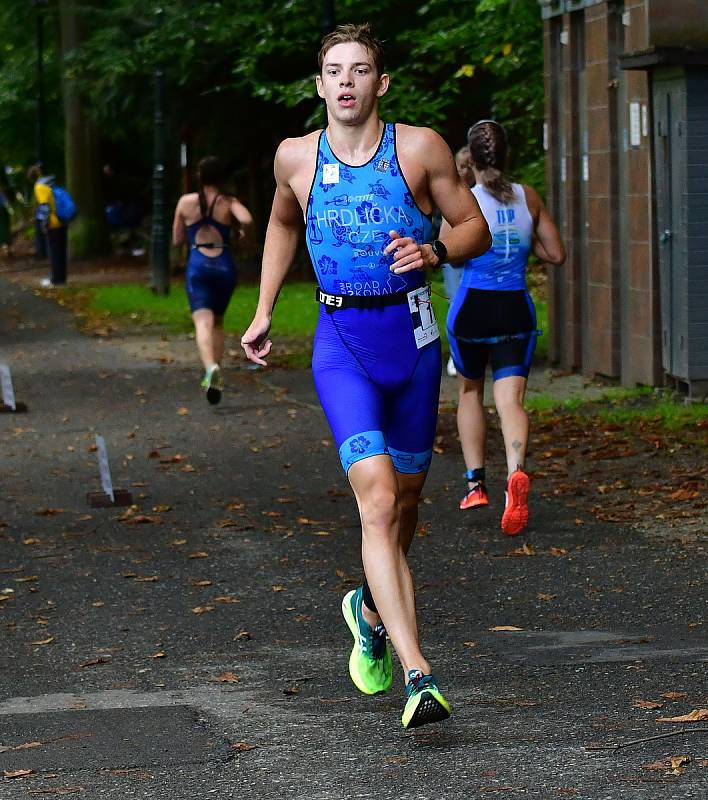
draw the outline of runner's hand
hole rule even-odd
[[[256,317],[242,337],[241,341],[241,345],[245,352],[247,358],[253,362],[262,366],[267,366],[267,362],[263,359],[270,352],[272,345],[272,341],[268,338],[271,322],[270,316]]]
[[[393,230],[388,232],[392,240],[383,251],[385,255],[393,254],[394,262],[391,266],[391,271],[398,274],[413,270],[436,266],[437,258],[432,252],[430,245],[420,245],[410,237],[402,237],[397,231]]]

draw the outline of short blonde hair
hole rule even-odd
[[[345,24],[337,26],[334,30],[323,37],[321,46],[318,56],[318,64],[321,75],[326,54],[334,46],[343,43],[352,42],[360,44],[368,50],[374,60],[374,64],[378,77],[384,73],[384,56],[383,45],[372,33],[369,23],[362,24]]]

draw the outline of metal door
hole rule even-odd
[[[687,326],[688,297],[685,237],[685,222],[682,217],[685,186],[685,79],[682,74],[678,76],[655,76],[653,88],[656,206],[655,246],[658,253],[661,300],[662,366],[668,374],[680,378],[686,378],[688,369]]]

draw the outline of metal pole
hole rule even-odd
[[[166,147],[165,106],[165,77],[163,69],[159,68],[155,71],[154,145],[152,231],[151,261],[152,265],[152,290],[159,295],[167,295],[169,291],[170,276],[169,249],[166,233],[165,170]]]
[[[323,32],[325,35],[331,32],[335,27],[335,0],[323,0]]]
[[[37,60],[37,127],[36,134],[37,138],[36,145],[37,162],[44,166],[45,158],[45,107],[43,68],[44,50],[44,24],[42,6],[47,5],[46,0],[35,0],[36,14],[36,38]]]

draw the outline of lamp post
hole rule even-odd
[[[37,62],[37,89],[36,93],[37,113],[36,142],[36,157],[39,164],[44,165],[45,157],[45,108],[43,67],[44,51],[44,17],[42,8],[48,5],[49,0],[32,0],[36,10],[36,40]]]
[[[329,33],[335,28],[335,0],[323,0],[323,31],[324,35]]]
[[[170,280],[169,245],[166,234],[165,162],[166,158],[165,95],[165,73],[161,66],[157,66],[154,75],[155,84],[154,107],[154,146],[153,157],[151,254],[152,276],[151,287],[157,295],[168,295]],[[163,12],[161,8],[156,13],[158,26],[162,23]]]

